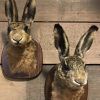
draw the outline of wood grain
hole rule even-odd
[[[56,23],[34,23],[32,27],[32,32],[31,32],[34,39],[38,41],[40,43],[43,50],[43,63],[46,64],[54,64],[59,63],[58,54],[58,53],[54,46],[54,41],[53,32],[54,24]],[[70,51],[71,55],[73,54],[76,46],[81,36],[88,30],[91,25],[97,25],[100,29],[100,24],[94,23],[60,23],[64,29],[66,33],[68,36],[70,44]],[[87,64],[100,64],[100,47],[99,42],[100,44],[100,37],[99,39],[100,35],[100,30],[94,34],[94,42],[91,48],[86,54],[84,59]],[[0,25],[0,32],[2,36],[0,36],[0,56],[2,51],[3,47],[3,43],[8,39],[5,39],[6,33],[7,23],[1,22]]]
[[[2,72],[1,67],[0,69],[0,100],[9,100],[7,99],[12,100],[26,100],[26,95],[27,97],[26,90],[26,83],[28,82],[17,82],[6,80],[3,75]]]
[[[21,82],[11,81],[8,80],[3,77],[1,69],[0,70],[0,100],[44,100],[44,85],[45,79],[49,70],[52,68],[52,65],[48,65],[44,66],[43,72],[41,74],[38,78],[34,79],[35,80]],[[100,66],[98,65],[99,66],[95,65],[91,65],[87,66],[89,74],[89,91],[88,100],[100,100]]]
[[[88,66],[89,79],[88,77],[89,81],[89,91],[88,100],[100,100],[100,95],[98,95],[100,92],[100,84],[99,86],[100,82],[100,77],[99,79],[100,75],[100,65],[95,66],[97,65],[92,65]]]
[[[98,0],[74,0],[76,1],[72,0],[36,0],[37,6],[36,4],[37,9],[36,18],[35,16],[35,21],[86,21],[90,22],[97,21],[95,22],[99,21],[100,23],[100,10],[99,12],[100,7],[100,5],[99,7],[100,1]],[[0,0],[0,21],[5,21],[7,20],[5,16],[4,5],[4,1],[6,0]],[[16,0],[17,6],[18,6],[19,14],[20,20],[21,18],[24,6],[26,2],[26,0]]]
[[[58,53],[54,46],[54,37],[53,32],[54,24],[56,23],[35,23],[32,28],[33,36],[36,40],[37,38],[37,41],[39,41],[41,45],[43,50],[43,54],[44,64],[52,64],[59,63],[58,54]],[[100,27],[99,24],[94,23],[88,24],[90,23],[80,23],[82,24],[78,23],[60,23],[63,27],[65,31],[68,36],[70,44],[70,51],[71,55],[73,54],[76,46],[80,38],[88,29],[92,24],[93,26],[93,24],[98,26],[99,27]],[[94,42],[91,48],[87,54],[86,54],[84,59],[87,64],[100,64],[100,58],[99,60],[100,56],[99,58],[100,50],[99,52],[100,48],[99,45],[100,41],[99,36],[100,38],[100,31],[99,31],[95,33],[94,36]]]

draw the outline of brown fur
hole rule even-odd
[[[68,89],[62,89],[64,90],[60,89],[59,88],[61,87],[53,86],[53,88],[51,100],[80,100],[81,96],[84,94],[84,90],[82,86],[79,90],[75,91],[72,91]],[[60,90],[60,91],[59,92],[59,90]],[[62,94],[62,95],[61,96],[61,94]]]
[[[26,44],[24,48],[24,46],[18,47],[16,47],[10,44],[8,44],[6,48],[7,48],[8,58],[11,72],[14,73],[21,73],[21,72],[29,74],[30,77],[30,73],[31,74],[35,72],[37,63],[36,59],[35,50],[36,52],[36,47],[34,43],[32,42],[28,43],[27,46]]]
[[[83,87],[79,87],[81,88],[78,90],[74,90],[74,91],[66,87],[62,87],[64,88],[60,87],[55,81],[52,83],[52,91],[53,89],[52,94],[51,100],[81,100],[81,96],[83,95],[85,91]]]

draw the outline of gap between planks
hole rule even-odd
[[[100,23],[100,21],[35,21],[32,23]],[[7,21],[0,21],[1,22],[9,22]],[[21,22],[20,20],[19,22]]]

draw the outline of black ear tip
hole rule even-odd
[[[99,31],[97,30],[99,29],[96,25],[92,25],[89,30]]]
[[[55,23],[54,28],[61,28],[61,26],[58,22],[58,24],[56,24]]]

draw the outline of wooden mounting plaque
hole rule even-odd
[[[6,47],[5,49],[5,46],[2,52],[1,60],[2,64],[2,70],[5,77],[6,78],[12,80],[29,80],[35,78],[40,74],[42,70],[43,58],[42,49],[40,45],[40,44],[35,41],[34,44],[35,42],[36,48],[36,54],[37,64],[36,71],[32,74],[29,76],[28,74],[24,73],[18,73],[14,74],[10,71],[10,67],[7,57]]]

